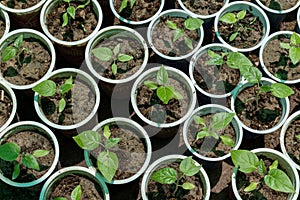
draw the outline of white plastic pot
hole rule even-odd
[[[5,31],[3,35],[7,34],[9,32],[10,28],[10,19],[8,14],[7,13],[7,12],[0,8],[0,17],[3,21],[4,19],[5,25]],[[4,36],[0,37],[0,40],[2,37]]]

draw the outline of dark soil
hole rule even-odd
[[[191,52],[194,49],[190,49],[185,43],[184,37],[185,38],[186,37],[192,40],[192,44],[194,48],[196,47],[200,38],[200,37],[197,30],[192,31],[185,29],[184,24],[185,18],[173,17],[161,17],[159,22],[154,28],[153,26],[152,35],[152,39],[154,47],[160,52],[164,54],[165,55],[173,57],[177,57],[185,55]],[[172,22],[177,24],[177,28],[184,30],[184,35],[174,42],[173,41],[175,30],[171,29],[167,26],[167,20],[172,21]]]
[[[6,28],[5,22],[0,16],[0,38],[3,36]]]
[[[8,61],[1,63],[1,72],[6,80],[11,83],[17,85],[28,85],[33,83],[37,81],[43,77],[49,69],[51,61],[51,57],[50,53],[46,47],[42,44],[34,39],[24,39],[21,48],[23,47],[29,50],[29,52],[23,50],[20,55],[15,57]],[[10,45],[13,46],[13,43]],[[19,58],[20,64],[18,61]]]
[[[298,0],[291,0],[287,1],[283,0],[260,0],[262,4],[263,4],[268,7],[275,10],[287,10],[291,8],[297,4]]]
[[[254,172],[246,174],[239,172],[238,171],[237,178],[237,185],[238,191],[242,199],[253,200],[259,200],[257,199],[266,200],[284,200],[288,199],[288,195],[287,193],[279,192],[273,190],[266,185],[262,180],[263,180],[263,176],[258,173],[256,169]],[[250,183],[251,182],[259,182],[259,185],[257,186],[257,190],[256,190],[252,192],[244,192],[245,187],[247,187]],[[268,170],[273,161],[266,158],[262,156],[258,156],[260,160],[262,158],[264,162],[267,169]],[[280,162],[278,168],[282,170],[283,170],[280,166]]]
[[[184,98],[180,100],[173,98],[167,103],[169,104],[165,104],[157,97],[156,90],[154,91],[150,89],[146,86],[142,85],[137,88],[137,93],[136,100],[139,110],[145,117],[154,122],[161,123],[171,123],[176,121],[183,117],[186,113],[188,109],[190,99],[189,98],[186,90],[179,81],[176,80],[169,77],[167,85],[170,85],[174,87],[176,91],[179,91]],[[153,78],[151,81],[155,81]]]
[[[205,137],[196,141],[196,136],[197,134],[203,126],[203,125],[196,124],[194,121],[190,124],[188,131],[188,140],[192,148],[197,152],[202,155],[206,157],[215,158],[223,156],[229,153],[232,148],[232,147],[226,145],[222,142],[220,138],[218,140],[213,137],[209,136],[210,137]],[[230,123],[226,128],[220,131],[216,132],[219,136],[224,135],[229,136],[236,144],[236,138],[234,129]],[[207,123],[208,121],[207,126],[210,126],[213,114],[208,114],[210,115],[201,116]]]
[[[158,10],[159,10],[160,6],[160,0],[136,0],[134,5],[132,9],[130,7],[130,2],[129,0],[127,6],[125,9],[124,8],[120,14],[119,12],[122,2],[122,0],[115,0],[114,3],[115,10],[119,13],[119,15],[126,19],[133,21],[143,21],[148,19],[155,15]]]
[[[119,161],[119,167],[113,179],[114,180],[122,180],[130,177],[136,174],[140,170],[144,163],[146,158],[146,150],[143,142],[134,132],[130,127],[124,126],[111,125],[109,126],[111,133],[111,138],[121,138],[120,142],[112,148],[111,147],[110,151],[116,153]],[[100,147],[91,152],[92,156],[95,166],[96,166],[95,161],[99,154],[99,153],[104,150]],[[103,131],[100,131],[101,138],[103,144],[104,142]]]
[[[295,136],[300,134],[300,120],[299,118],[295,120],[288,126],[285,137],[285,147],[288,154],[292,159],[293,161],[299,165],[300,165],[300,140],[296,138],[297,137]]]
[[[200,200],[204,199],[203,194],[201,178],[199,176],[195,175],[190,177],[189,176],[185,176],[180,180],[179,185],[181,185],[185,182],[189,182],[195,185],[196,186],[194,189],[190,190],[185,190],[180,187],[178,189],[174,196],[173,194],[172,194],[175,189],[176,184],[167,185],[169,184],[161,184],[155,181],[151,180],[149,181],[148,185],[148,189],[147,196],[149,200],[184,200],[182,199],[189,200]],[[179,163],[177,162],[172,162],[174,163],[169,163],[161,166],[155,171],[157,171],[162,168],[166,167],[170,167],[176,170],[178,175],[180,173],[179,168]]]
[[[112,53],[114,48],[118,45],[120,45],[120,49],[119,53],[126,54],[135,58],[127,62],[121,62],[117,60],[115,62],[118,68],[116,76],[113,74],[111,67],[114,62],[115,57],[108,61],[102,61],[97,58],[91,52],[91,57],[93,66],[96,71],[102,76],[107,78],[119,80],[120,79],[124,79],[134,74],[138,71],[142,64],[144,59],[144,51],[143,47],[140,43],[135,40],[128,37],[123,37],[120,36],[116,37],[111,37],[108,39],[102,41],[94,48],[105,47],[111,49]],[[116,56],[118,55],[113,55]]]
[[[207,53],[203,53],[198,59],[196,64],[195,65],[193,73],[194,78],[198,86],[202,88],[205,91],[211,94],[219,94],[217,95],[225,94],[230,92],[236,87],[239,82],[240,76],[239,70],[231,68],[225,63],[220,66],[212,65],[207,65],[206,62],[210,60],[210,58]],[[219,54],[222,52],[215,52]]]
[[[13,103],[11,99],[8,95],[4,90],[0,89],[0,127],[2,127],[6,122],[9,118],[11,114],[13,106]]]
[[[208,1],[192,0],[182,0],[182,1],[186,8],[190,10],[192,12],[199,15],[211,15],[217,12],[221,9],[224,4],[224,0],[212,0]]]
[[[263,93],[259,95],[258,102],[258,106],[256,105],[255,96],[259,89],[257,85],[249,87],[240,92],[237,97],[235,101],[235,110],[239,118],[246,126],[255,130],[264,130],[269,129],[273,127],[278,123],[280,118],[282,114],[282,108],[279,99],[274,96],[270,93]]]
[[[102,190],[98,184],[93,182],[93,181],[81,176],[73,174],[71,174],[63,178],[54,185],[50,198],[50,200],[52,200],[56,198],[57,197],[64,197],[70,200],[72,191],[79,185],[81,186],[82,194],[80,199],[83,200],[102,200],[103,198]]]
[[[69,21],[66,26],[62,27],[63,21],[62,15],[65,13],[68,7],[68,3],[62,3],[47,15],[47,26],[50,33],[55,37],[60,40],[67,41],[77,41],[85,38],[91,34],[95,29],[97,25],[98,21],[97,22],[97,17],[92,7],[92,2],[83,9],[76,9],[75,19],[72,19],[69,15]],[[76,7],[80,5],[80,3],[71,1],[70,5]]]
[[[295,65],[292,63],[288,56],[289,54],[289,50],[284,48],[280,47],[280,43],[289,43],[291,39],[284,37],[286,36],[282,35],[277,38],[270,41],[265,47],[263,53],[263,57],[264,63],[270,73],[274,75],[276,77],[283,80],[293,80],[300,79],[300,65],[299,63]]]
[[[263,26],[258,17],[257,17],[253,15],[247,11],[247,13],[244,19],[240,20],[237,22],[233,24],[229,24],[224,22],[219,21],[218,26],[218,28],[220,35],[226,42],[234,47],[239,48],[249,48],[253,47],[258,44],[263,36]],[[238,34],[234,40],[230,42],[229,39],[231,35],[238,31]],[[239,13],[236,10],[235,12],[231,12],[235,14]]]
[[[49,154],[43,157],[36,158],[38,162],[40,167],[40,171],[35,170],[26,168],[24,165],[21,165],[21,171],[19,177],[13,181],[20,182],[30,182],[39,178],[44,175],[51,166],[53,162],[54,158],[54,148],[49,140],[44,136],[38,133],[31,131],[22,131],[9,137],[6,141],[9,142],[13,142],[17,144],[21,147],[21,152],[27,154],[33,154],[34,151],[39,149],[42,150],[48,150]],[[0,161],[0,167],[3,174],[7,178],[11,179],[13,171],[13,163],[1,160]],[[21,160],[21,154],[17,159],[17,160]]]
[[[95,102],[96,98],[94,92],[84,83],[74,77],[73,76],[74,86],[70,91],[66,93],[66,106],[63,112],[59,113],[58,108],[59,102],[62,96],[57,93],[50,97],[41,97],[41,103],[42,109],[47,118],[52,122],[56,124],[65,125],[70,125],[78,123],[82,121],[88,117],[95,106]],[[68,78],[55,78],[51,79],[56,83],[58,89],[64,82]]]
[[[2,0],[1,3],[2,4],[10,8],[17,9],[24,9],[32,7],[40,2],[40,0],[26,0],[22,1],[18,0]]]

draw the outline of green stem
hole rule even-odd
[[[174,197],[178,189],[179,183],[179,182],[183,176],[185,174],[181,173],[180,174],[180,175],[176,182],[176,187],[172,194]]]

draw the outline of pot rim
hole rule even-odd
[[[3,18],[5,22],[5,29],[4,33],[2,37],[9,32],[10,26],[10,19],[8,13],[4,10],[0,8],[0,14]]]
[[[265,10],[271,14],[276,15],[276,14],[278,15],[282,15],[287,14],[298,8],[300,4],[300,1],[298,0],[298,2],[292,7],[288,9],[284,10],[278,10],[272,9],[263,4],[260,0],[255,0],[258,5]]]

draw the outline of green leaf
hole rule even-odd
[[[68,13],[64,13],[62,17],[63,18],[63,22],[62,27],[66,26],[68,23]]]
[[[273,83],[271,86],[271,91],[273,95],[279,98],[284,98],[289,96],[293,94],[294,94],[293,88],[292,90],[289,86],[288,86],[282,83]]]
[[[276,191],[287,193],[294,193],[295,191],[294,187],[290,179],[282,170],[278,169],[273,169],[269,171],[268,176],[267,174],[264,178],[264,180],[267,186]]]
[[[162,65],[157,73],[157,77],[156,77],[158,84],[163,85],[165,85],[167,83],[168,79],[168,74],[163,65]]]
[[[71,76],[63,83],[66,84],[73,84],[73,77]]]
[[[64,98],[61,98],[59,102],[58,112],[60,113],[64,110],[66,106],[66,102]]]
[[[220,55],[216,53],[211,50],[208,50],[207,53],[210,58],[211,59],[204,64],[209,65],[222,65],[223,63],[223,56]]]
[[[18,75],[18,71],[14,68],[10,66],[11,67],[9,67],[4,71],[3,76],[6,77],[13,77]]]
[[[39,164],[38,163],[36,159],[33,155],[29,154],[25,155],[23,155],[22,158],[22,164],[28,168],[36,170],[40,170]]]
[[[20,34],[16,39],[14,42],[14,46],[17,48],[21,47],[23,42],[23,34]]]
[[[14,166],[14,170],[12,176],[12,180],[15,180],[20,174],[20,164],[19,163],[15,165]]]
[[[64,2],[69,3],[73,0],[63,0]]]
[[[275,160],[271,165],[270,167],[269,165],[269,170],[276,169],[278,168],[278,160]]]
[[[244,54],[237,52],[230,52],[227,57],[227,61],[226,61],[229,67],[236,69],[238,69],[242,66],[246,67],[250,67],[254,65],[252,63]]]
[[[183,97],[180,92],[179,92],[174,89],[173,92],[173,97],[171,98],[174,98],[178,100],[183,99]],[[169,85],[168,87],[170,87]]]
[[[237,36],[239,32],[234,32],[236,33],[231,34],[229,38],[230,43],[231,42],[234,41],[234,40]]]
[[[200,116],[195,115],[193,118],[193,119],[195,122],[196,123],[200,125],[206,126],[205,121],[205,119],[200,117]]]
[[[115,46],[113,51],[114,55],[117,55],[119,53],[120,49],[120,44],[119,44]]]
[[[285,49],[290,49],[290,47],[291,47],[289,43],[282,43],[281,41],[280,46],[281,47]]]
[[[173,97],[173,90],[170,89],[170,87],[160,86],[157,90],[157,95],[161,101],[165,104],[168,104],[169,100]]]
[[[64,84],[60,86],[60,92],[62,95],[66,93],[72,89],[74,85],[75,84],[65,84],[64,82]]]
[[[123,8],[124,10],[127,6],[128,0],[122,0],[122,3],[119,10],[119,13],[123,11]]]
[[[263,176],[267,174],[267,170],[263,160],[261,159],[260,159],[258,167],[258,169],[257,169],[259,174]]]
[[[262,85],[260,88],[261,91],[266,93],[271,91],[271,86],[267,85]]]
[[[232,24],[237,22],[237,20],[234,14],[232,13],[227,13],[223,15],[220,19],[220,21],[225,23]]]
[[[136,0],[130,0],[130,5],[131,9],[132,9],[134,5]]]
[[[244,76],[245,79],[250,83],[258,83],[262,77],[262,74],[259,69],[253,66],[249,67],[251,66],[245,66],[241,65],[239,69],[240,69],[240,72],[242,76]]]
[[[76,136],[73,137],[74,140],[80,148],[88,150],[92,150],[96,149],[99,145],[101,141],[101,137],[99,133],[95,131],[87,130],[82,132]]]
[[[259,160],[255,153],[251,152],[247,150],[232,150],[230,151],[231,155],[231,158],[233,162],[236,167],[239,167],[239,170],[244,173],[250,173],[254,171],[258,166],[259,162]]]
[[[117,73],[117,68],[118,70],[116,63],[114,62],[111,66],[112,72],[115,76]]]
[[[210,135],[208,131],[201,131],[197,133],[196,140],[197,140],[201,139]]]
[[[81,5],[80,5],[75,9],[82,9],[90,3],[90,0],[88,0],[85,4]]]
[[[193,176],[199,172],[201,167],[202,166],[196,166],[194,160],[193,162],[192,156],[188,156],[190,157],[187,157],[181,161],[180,166],[180,171],[184,173],[187,176]]]
[[[184,37],[184,41],[187,46],[191,49],[195,48],[193,46],[192,40],[187,37]]]
[[[46,97],[49,96],[53,96],[56,92],[56,85],[54,81],[50,80],[47,80],[43,81],[37,85],[32,88],[33,91],[38,93],[42,96]]]
[[[71,200],[80,200],[81,198],[82,193],[81,186],[79,185],[75,187],[75,188],[71,193]]]
[[[209,136],[214,137],[217,141],[219,139],[219,135],[216,133],[212,131],[207,132],[209,133]]]
[[[98,157],[97,160],[97,165],[99,170],[103,176],[107,181],[112,181],[113,178],[118,168],[118,164],[119,164],[117,156],[114,152],[101,152]]]
[[[133,56],[128,55],[126,54],[122,54],[120,53],[118,57],[118,60],[121,62],[127,62],[133,59]]]
[[[173,22],[169,20],[167,20],[166,23],[169,28],[172,29],[176,30],[177,28],[177,27],[176,23]]]
[[[1,62],[5,62],[11,59],[17,55],[17,53],[18,49],[12,46],[7,46],[2,52],[1,56],[2,56],[1,60],[3,61]]]
[[[258,186],[259,182],[252,182],[243,190],[246,192],[250,192],[256,190],[257,186]]]
[[[175,42],[181,37],[184,35],[184,30],[180,29],[176,29],[174,33],[173,42]]]
[[[296,47],[292,46],[289,50],[289,56],[293,64],[295,65],[299,62],[300,58],[300,48],[298,47]]]
[[[43,157],[49,154],[50,151],[48,150],[36,150],[33,152],[33,156],[36,157]]]
[[[195,185],[191,183],[187,182],[185,182],[184,184],[183,182],[182,188],[186,190],[191,190],[195,188]]]
[[[99,60],[104,61],[109,61],[112,57],[113,52],[108,48],[106,47],[98,47],[100,48],[96,48],[92,50],[92,52],[96,58],[97,57]]]
[[[148,81],[144,81],[144,85],[146,85],[149,89],[154,90],[155,90],[159,87],[158,86],[156,82],[147,80]]]
[[[69,200],[67,198],[63,197],[55,197],[54,200]]]
[[[76,9],[74,6],[69,6],[67,9],[67,13],[74,19],[75,19],[75,15]]]
[[[224,136],[220,136],[222,142],[226,145],[230,147],[234,147],[235,146],[235,142],[228,136],[226,135],[222,135]]]
[[[105,125],[103,130],[103,134],[106,139],[109,139],[111,135],[111,132],[109,128],[109,125]]]
[[[0,145],[0,158],[5,161],[12,161],[16,159],[17,159],[17,158],[19,154],[21,149],[20,148],[16,143],[10,142],[8,142],[2,145]]]
[[[106,149],[110,149],[111,148],[117,144],[121,141],[121,138],[110,138],[106,140],[105,143],[105,147]]]
[[[300,134],[298,135],[294,136],[299,140],[300,140]]]
[[[184,24],[186,28],[187,29],[192,31],[200,28],[203,23],[203,20],[196,18],[189,18],[185,20]]]
[[[290,44],[295,45],[293,46],[298,46],[300,43],[300,36],[296,33],[294,32],[291,36],[290,40]]]
[[[172,168],[166,167],[167,168],[163,168],[153,173],[150,178],[153,180],[162,184],[172,184],[176,182],[177,178],[177,174],[176,170]]]
[[[235,115],[235,113],[234,113],[220,112],[222,113],[217,113],[213,115],[212,122],[211,126],[212,126],[213,129],[217,131],[218,130],[224,129],[232,120]]]
[[[246,10],[242,10],[238,12],[236,17],[237,17],[238,20],[244,19],[244,18],[246,15]]]

